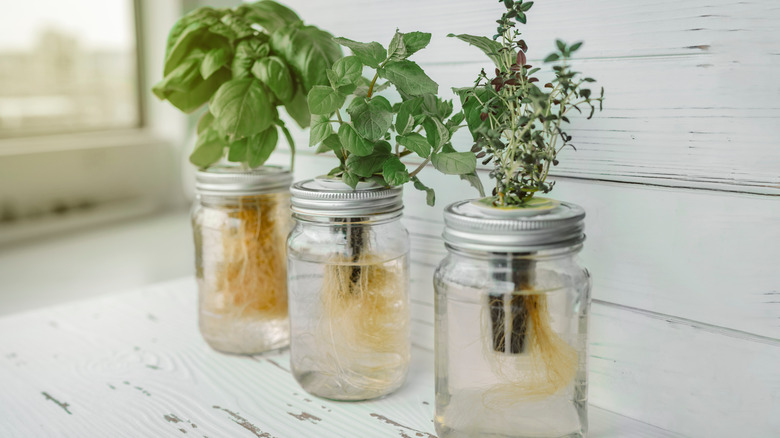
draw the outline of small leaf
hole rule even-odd
[[[383,69],[379,69],[379,75],[393,83],[398,89],[401,92],[411,96],[416,96],[427,93],[434,94],[438,93],[438,84],[425,74],[423,70],[417,64],[412,61],[406,60],[396,61],[388,62]]]
[[[402,185],[410,180],[408,171],[405,166],[396,155],[390,155],[384,162],[382,169],[382,173],[384,180],[388,185],[393,187]]]
[[[252,67],[251,71],[253,75],[264,83],[274,94],[281,102],[287,102],[291,100],[293,96],[294,86],[291,74],[285,62],[280,58],[274,56],[270,56],[257,60]]]
[[[200,67],[201,76],[205,79],[207,79],[222,67],[227,64],[228,58],[228,50],[223,47],[208,51],[204,57],[203,61]]]
[[[579,49],[582,45],[583,43],[581,40],[580,42],[574,43],[569,49],[569,53],[572,53]]]
[[[189,158],[191,163],[200,168],[204,168],[220,160],[223,156],[224,144],[223,140],[217,131],[209,128],[199,135],[194,150]]]
[[[551,54],[547,56],[544,60],[545,63],[557,61],[560,57],[557,53],[551,53]]]
[[[351,117],[354,128],[357,133],[363,137],[371,141],[376,141],[380,140],[392,125],[392,112],[386,110],[383,104],[373,100],[369,101],[362,99],[356,98],[347,110]]]
[[[346,96],[342,95],[332,88],[327,86],[318,85],[313,87],[309,93],[307,98],[309,110],[312,114],[327,115],[331,114],[341,107],[344,103]]]
[[[415,189],[426,192],[426,201],[427,205],[431,206],[435,206],[435,193],[433,189],[426,186],[419,180],[417,176],[415,176],[410,179],[413,181],[413,185]]]
[[[329,136],[334,133],[328,116],[318,115],[314,115],[311,119],[311,124],[309,140],[309,146],[314,146],[324,141]]]
[[[278,140],[278,134],[275,126],[271,125],[267,130],[263,131],[258,134],[251,137],[247,140],[247,160],[249,167],[254,168],[264,164],[274,150]]]
[[[561,40],[557,39],[559,40],[556,40],[556,45],[558,49],[562,52],[564,52],[566,51],[566,47],[565,43]]]
[[[431,39],[431,33],[418,32],[416,31],[403,34],[403,42],[405,46],[406,50],[406,58],[418,51],[426,47],[429,43]]]
[[[494,63],[497,67],[501,67],[501,56],[500,54],[503,47],[502,44],[483,36],[477,36],[465,34],[449,34],[448,37],[455,37],[482,50]]]
[[[379,42],[362,43],[340,37],[333,39],[338,43],[350,49],[360,60],[363,64],[376,69],[387,57],[387,51]]]
[[[476,172],[461,174],[459,179],[467,181],[470,185],[478,190],[480,196],[483,197],[485,196],[484,188],[482,183],[479,177]]]
[[[396,137],[396,141],[407,149],[415,153],[422,158],[426,158],[430,155],[432,148],[426,138],[419,134],[414,132]]]
[[[436,169],[443,173],[457,175],[465,174],[474,172],[476,169],[476,158],[474,154],[469,152],[441,152],[433,154],[431,162]]]
[[[347,170],[361,177],[367,178],[381,171],[385,162],[392,154],[382,146],[376,145],[372,153],[366,156],[350,155],[346,161]]]
[[[532,1],[524,3],[521,6],[521,10],[524,12],[530,10],[534,3],[535,2]]]
[[[359,176],[353,173],[346,171],[345,171],[342,176],[342,181],[352,188],[355,189],[359,181]]]
[[[352,154],[360,156],[365,156],[371,154],[373,150],[373,145],[359,135],[357,133],[350,124],[344,123],[339,128],[338,135],[340,142],[344,148]]]
[[[425,130],[428,143],[432,146],[434,151],[437,151],[449,141],[449,131],[437,118],[429,117],[422,123]]]
[[[400,104],[396,118],[396,123],[395,125],[397,133],[402,135],[411,131],[414,127],[414,120],[413,116],[420,114],[420,110],[423,99],[419,97],[406,100]]]
[[[392,60],[402,60],[406,58],[407,54],[405,44],[403,40],[403,34],[397,31],[396,31],[388,47],[387,53],[389,58]]]
[[[362,76],[363,65],[357,56],[347,56],[336,61],[330,70],[333,74],[328,76],[331,84],[334,88],[338,88],[342,86],[356,84]]]

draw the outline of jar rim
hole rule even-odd
[[[195,175],[195,188],[198,194],[216,196],[251,195],[283,191],[289,187],[292,181],[292,175],[289,169],[279,166],[263,166],[253,169],[245,169],[236,165],[217,165],[204,169],[198,170]]]
[[[403,209],[402,187],[369,186],[355,189],[351,188],[345,184],[341,187],[335,186],[330,182],[324,184],[316,179],[309,179],[294,183],[290,189],[291,193],[291,208],[294,214],[309,216],[351,217],[367,217],[392,213],[400,213]]]

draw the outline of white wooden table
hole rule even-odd
[[[370,437],[435,438],[433,419],[434,403],[433,351],[415,345],[408,381],[398,392],[378,401],[341,403],[320,399],[302,391],[290,374],[288,352],[254,356],[234,356],[217,353],[205,344],[198,333],[196,314],[196,284],[190,277],[126,293],[0,318],[0,437],[258,437]],[[655,427],[590,406],[591,438],[655,437],[676,436]]]

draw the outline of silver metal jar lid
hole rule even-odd
[[[246,169],[236,166],[219,165],[197,171],[195,188],[197,192],[203,195],[251,195],[277,192],[288,189],[292,181],[292,174],[286,169],[275,166],[265,166],[255,169]]]
[[[577,205],[561,201],[558,206],[546,213],[527,216],[514,216],[506,214],[506,210],[491,212],[489,208],[479,207],[471,199],[450,204],[444,211],[445,226],[443,236],[446,243],[455,247],[463,249],[492,252],[513,252],[534,251],[564,247],[581,243],[584,239],[584,209]]]
[[[291,208],[294,213],[306,215],[344,217],[358,217],[399,212],[403,209],[402,188],[398,187],[389,188],[370,184],[360,184],[354,190],[342,182],[333,179],[319,178],[306,180],[295,183],[291,188]]]

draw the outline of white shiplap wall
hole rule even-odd
[[[588,240],[581,256],[594,278],[590,354],[591,401],[595,405],[691,437],[771,437],[780,434],[780,190],[780,3],[768,0],[752,2],[703,1],[537,0],[525,29],[532,64],[551,50],[555,38],[586,41],[575,66],[598,80],[608,90],[605,111],[589,122],[576,121],[571,131],[579,151],[566,153],[556,173],[557,184],[552,196],[585,206]],[[481,67],[490,65],[479,51],[444,36],[449,32],[491,35],[502,6],[496,1],[459,0],[401,1],[332,0],[327,2],[287,1],[306,21],[355,40],[387,42],[395,29],[433,32],[431,46],[413,57],[440,85],[440,93],[451,96],[450,87],[469,85]],[[456,178],[440,176],[429,169],[420,176],[437,189],[437,207],[425,207],[421,193],[406,189],[406,224],[412,235],[414,322],[430,335],[415,340],[420,347],[432,347],[432,271],[445,254],[440,238],[444,205],[475,193]],[[306,132],[295,133],[301,148],[295,176],[300,180],[332,169],[332,159],[308,154]],[[467,150],[468,136],[461,136],[455,148]],[[271,159],[282,165],[289,157],[282,151]]]

